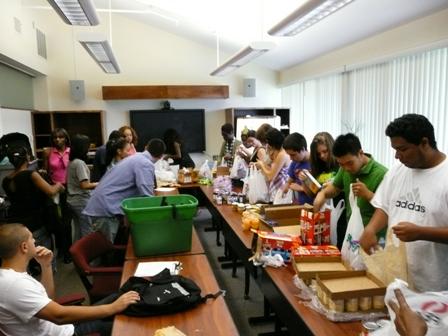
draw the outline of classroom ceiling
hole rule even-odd
[[[218,49],[221,63],[226,60],[223,53],[232,54],[253,41],[268,40],[277,43],[275,48],[257,59],[255,63],[274,70],[282,70],[389,29],[448,7],[448,0],[355,0],[350,4],[304,31],[293,37],[272,37],[266,33],[271,27],[302,4],[305,0],[93,0],[98,12],[112,11],[149,25]],[[41,4],[47,2],[42,0],[31,0]]]

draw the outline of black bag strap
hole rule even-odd
[[[201,298],[201,302],[204,303],[209,299],[215,299],[222,295],[225,296],[226,291],[224,290],[219,290],[218,292],[214,293],[210,293],[206,295]]]

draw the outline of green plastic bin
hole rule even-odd
[[[134,248],[135,255],[139,257],[182,252],[191,250],[192,230],[193,218],[197,212],[198,200],[194,197],[190,195],[174,195],[172,196],[162,196],[130,198],[123,200],[121,206],[128,219]]]

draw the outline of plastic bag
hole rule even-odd
[[[354,196],[353,191],[350,184],[350,190],[349,199],[352,212],[350,218],[348,222],[347,229],[341,250],[342,259],[348,264],[355,270],[361,270],[365,269],[365,266],[362,257],[360,253],[361,248],[359,243],[359,239],[364,229],[361,215],[360,210],[357,204],[357,197]]]
[[[345,208],[345,202],[342,198],[334,208],[333,203],[333,202],[334,201],[330,200],[330,205],[327,207],[329,208],[331,212],[330,225],[330,241],[331,245],[337,245],[337,226],[339,219],[343,212]]]
[[[274,196],[273,203],[274,205],[279,204],[292,204],[293,200],[293,192],[290,188],[286,193],[284,193],[282,188],[279,188],[276,192]]]
[[[250,174],[248,181],[248,195],[249,203],[253,204],[261,202],[262,203],[267,203],[269,200],[269,196],[267,184],[264,176],[262,172],[258,170],[253,166],[251,169]]]
[[[212,179],[212,175],[208,162],[208,160],[206,160],[202,165],[199,170],[198,175],[199,178],[206,178],[211,180]]]
[[[398,278],[408,282],[409,283],[407,264],[406,246],[404,242],[400,241],[398,246],[395,245],[392,238],[393,234],[391,229],[389,229],[386,238],[386,244],[385,248],[377,251],[371,255],[366,254],[361,248],[361,254],[368,271],[380,280],[386,285],[388,285]]]
[[[230,178],[235,179],[242,179],[246,177],[247,173],[247,166],[245,161],[240,156],[236,156],[234,160],[233,165],[230,171]]]
[[[444,336],[448,334],[448,292],[430,292],[416,293],[409,289],[406,282],[398,279],[397,279],[389,285],[386,292],[385,300],[391,319],[390,321],[386,321],[385,326],[369,334],[373,336],[399,336],[394,324],[395,313],[390,307],[388,303],[389,301],[393,301],[397,302],[394,290],[396,289],[400,289],[404,296],[409,307],[420,315],[426,322],[428,328],[426,336]]]

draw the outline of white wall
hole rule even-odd
[[[276,85],[276,73],[253,64],[249,64],[235,73],[224,77],[212,77],[208,75],[216,66],[216,51],[197,43],[151,27],[117,14],[112,16],[113,38],[113,50],[123,73],[116,75],[106,75],[96,64],[78,42],[72,40],[81,32],[92,31],[101,32],[108,37],[108,16],[100,14],[101,25],[97,27],[74,27],[67,25],[51,10],[21,9],[11,5],[6,6],[7,0],[0,0],[2,17],[6,21],[13,20],[12,16],[20,14],[28,31],[33,23],[46,33],[48,62],[44,62],[44,66],[37,66],[34,57],[26,57],[33,49],[32,43],[19,42],[13,45],[6,43],[7,38],[1,38],[0,53],[7,53],[26,65],[44,72],[47,76],[35,77],[34,82],[35,110],[80,110],[99,109],[105,111],[105,134],[125,124],[129,124],[129,109],[158,109],[161,105],[161,100],[138,100],[106,101],[102,100],[101,86],[106,85],[230,85],[230,99],[210,99],[170,100],[172,108],[204,108],[206,112],[206,151],[210,154],[217,154],[222,140],[219,129],[225,119],[223,110],[228,107],[273,107],[280,106],[280,91]],[[86,99],[78,103],[71,100],[68,81],[72,79],[85,80]],[[242,98],[243,78],[255,78],[257,82],[257,94],[255,98]],[[220,55],[224,60],[228,55]]]
[[[0,134],[2,135],[14,132],[18,132],[27,135],[30,141],[31,148],[34,148],[33,134],[32,127],[31,115],[30,111],[24,110],[12,109],[4,108],[0,107]]]
[[[21,5],[22,1],[10,0],[0,0],[0,58],[7,58],[12,59],[19,63],[23,64],[37,72],[44,74],[47,72],[47,63],[44,58],[37,55],[37,47],[35,27],[40,28],[35,24],[32,13],[29,10],[23,9]],[[20,21],[21,33],[17,32],[15,29],[14,17]]]
[[[346,69],[350,69],[360,66],[364,64],[377,63],[393,57],[421,50],[444,46],[448,45],[448,8],[423,18],[416,20],[395,28],[326,54],[309,61],[281,71],[279,75],[279,86],[285,86],[311,78],[320,76],[336,72],[342,72]]]

